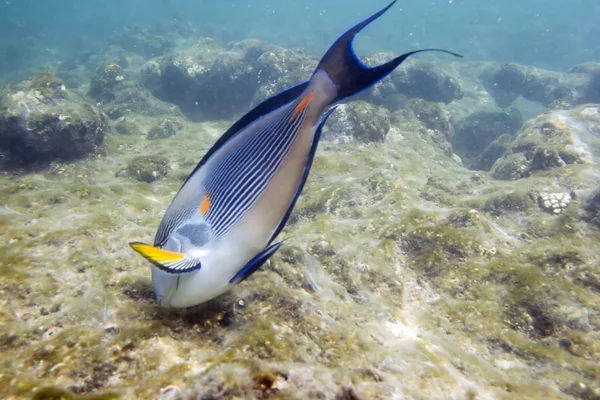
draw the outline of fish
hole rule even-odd
[[[221,295],[248,278],[271,258],[282,245],[283,241],[274,242],[288,221],[307,180],[324,126],[340,101],[367,89],[388,75],[411,55],[426,51],[438,51],[461,57],[461,55],[442,49],[424,49],[411,51],[378,66],[368,67],[359,60],[353,49],[353,40],[360,31],[395,5],[396,0],[343,33],[324,54],[310,78],[263,101],[233,124],[213,145],[186,179],[162,218],[152,246],[138,241],[129,243],[134,250],[151,263],[153,289],[158,303],[165,308],[187,308],[201,304]]]

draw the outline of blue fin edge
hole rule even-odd
[[[281,246],[282,242],[278,242],[268,247],[257,255],[244,266],[235,276],[231,278],[230,283],[239,283],[243,281],[249,277],[261,267],[278,249]]]

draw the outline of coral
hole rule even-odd
[[[151,140],[168,138],[175,135],[180,132],[185,128],[185,123],[183,119],[179,117],[170,117],[162,120],[157,124],[152,127],[148,133],[147,139]]]
[[[556,214],[560,214],[567,209],[571,201],[571,195],[568,193],[549,193],[541,192],[538,197],[538,201],[540,208],[552,213]]]
[[[388,110],[362,101],[354,101],[340,106],[332,115],[328,121],[324,135],[324,140],[334,141],[335,140],[344,140],[344,138],[353,138],[364,143],[375,142],[383,142],[390,128],[390,118]]]
[[[1,94],[0,105],[0,149],[5,152],[6,161],[12,164],[21,164],[25,166],[35,164],[44,164],[56,159],[67,160],[77,159],[100,150],[106,133],[110,132],[111,128],[105,115],[93,106],[67,89],[63,81],[49,74],[42,74],[25,81],[5,87]]]

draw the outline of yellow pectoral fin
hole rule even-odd
[[[185,255],[181,253],[174,252],[168,251],[139,242],[133,242],[129,245],[143,257],[152,263],[161,266],[169,265],[177,263],[183,261]]]

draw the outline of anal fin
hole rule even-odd
[[[281,246],[282,242],[278,242],[268,247],[257,255],[252,259],[232,278],[231,277],[230,283],[239,283],[245,280],[260,268],[278,249]]]

